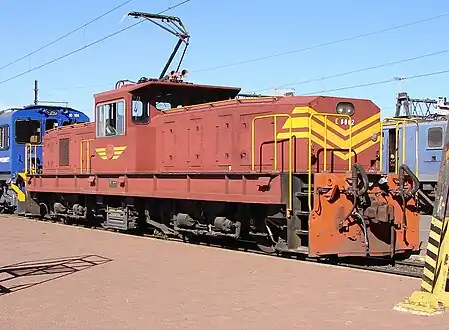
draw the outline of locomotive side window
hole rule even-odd
[[[69,158],[70,150],[69,146],[70,144],[70,139],[68,138],[63,138],[59,139],[59,166],[69,166],[70,164],[70,156]]]
[[[7,125],[3,125],[1,126],[0,127],[0,150],[5,150],[9,149],[9,126]]]
[[[45,123],[45,131],[46,131],[56,128],[58,125],[58,123],[56,119],[47,119]]]
[[[172,109],[172,104],[168,102],[157,102],[155,106],[157,110],[163,111]]]
[[[41,121],[36,120],[19,119],[15,121],[15,139],[16,143],[21,144],[31,143],[32,144],[41,144]]]
[[[443,146],[443,131],[442,127],[432,127],[428,129],[428,137],[427,142],[428,148],[442,148]]]
[[[97,133],[97,137],[103,137],[125,135],[125,102],[122,100],[103,104],[97,106],[96,111]]]
[[[133,96],[132,105],[132,112],[131,114],[132,122],[136,124],[145,124],[149,122],[150,116],[150,105],[148,101],[143,100],[138,96]]]

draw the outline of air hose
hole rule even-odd
[[[399,187],[401,196],[403,196],[407,200],[413,196],[418,192],[420,185],[419,179],[416,176],[405,163],[399,166]],[[412,179],[413,183],[413,188],[407,192],[405,192],[404,187],[404,181],[405,177],[404,172]]]
[[[402,221],[404,230],[404,241],[406,242],[407,219],[406,216],[406,208],[408,200],[412,197],[418,192],[420,185],[419,180],[406,164],[402,164],[399,168],[399,194],[402,200],[402,209],[403,217]],[[404,187],[405,179],[405,172],[413,180],[413,186],[411,190],[405,191]]]
[[[368,178],[363,168],[360,164],[356,163],[352,165],[352,183],[351,187],[349,191],[353,197],[353,201],[351,210],[349,212],[343,219],[340,223],[340,227],[342,227],[344,221],[346,221],[352,214],[356,208],[357,202],[358,197],[362,196],[368,190],[369,184]],[[359,189],[358,184],[358,180],[360,174],[363,184],[363,188]]]
[[[352,183],[351,187],[349,191],[353,197],[353,201],[351,209],[347,215],[343,219],[340,223],[340,228],[342,228],[345,221],[353,214],[359,218],[364,234],[365,246],[365,250],[367,257],[369,254],[369,243],[368,230],[365,221],[363,217],[360,213],[356,211],[357,207],[358,198],[364,195],[368,190],[369,186],[369,182],[368,177],[362,166],[362,165],[356,163],[352,165]],[[360,175],[363,186],[359,188],[359,177]]]

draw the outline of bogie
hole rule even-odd
[[[172,237],[201,236],[217,238],[222,237],[228,237],[237,240],[241,239],[246,241],[250,240],[259,242],[261,238],[269,238],[271,233],[267,230],[267,222],[275,226],[285,227],[286,221],[285,214],[282,210],[282,206],[258,204],[225,203],[202,201],[192,201],[161,199],[123,198],[113,196],[103,196],[68,194],[64,195],[48,194],[38,197],[34,194],[30,194],[28,201],[29,205],[28,210],[32,209],[31,205],[36,205],[35,210],[39,210],[39,214],[28,214],[67,223],[87,224],[114,230],[145,233],[150,234],[161,234]]]

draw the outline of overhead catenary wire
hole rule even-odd
[[[1,81],[0,80],[0,85],[22,76],[42,68],[59,61],[63,59],[81,51],[104,41],[123,32],[132,28],[144,22],[143,20],[121,29],[104,37],[97,40],[82,47],[76,49],[70,52],[60,56],[54,59],[37,66]],[[185,0],[171,6],[160,12],[157,14],[161,14],[180,6],[192,0]]]
[[[35,50],[28,53],[27,54],[0,67],[0,71],[28,57],[54,44],[61,40],[66,38],[71,35],[80,30],[97,21],[113,12],[131,2],[135,0],[128,0],[98,16],[90,21],[61,36],[54,40],[40,47]]]
[[[317,94],[327,93],[352,89],[373,86],[395,82],[397,81],[393,78],[389,79],[377,81],[347,86],[331,89],[323,90],[319,90],[307,93],[299,94],[299,96],[305,96]],[[440,75],[449,73],[449,69],[443,70],[414,75],[401,78],[404,80],[410,80],[422,78],[432,76]]]
[[[395,61],[392,61],[376,65],[339,73],[327,76],[315,78],[287,84],[279,85],[275,87],[260,89],[252,91],[248,93],[255,93],[281,88],[301,85],[313,82],[321,81],[353,74],[385,67],[391,66],[407,62],[415,61],[421,59],[434,56],[443,54],[449,52],[449,48],[444,50],[438,51],[417,56],[399,60]]]
[[[193,70],[189,70],[190,73],[201,72],[239,65],[271,58],[290,54],[310,50],[356,39],[394,30],[419,24],[438,19],[449,16],[449,12],[435,16],[434,16],[420,20],[402,24],[391,27],[341,39],[334,41],[304,48],[270,55],[244,61],[236,62],[208,68]],[[275,87],[256,90],[248,93],[255,93],[272,89],[298,85],[318,81],[324,80],[356,73],[402,63],[404,62],[417,60],[423,58],[437,55],[448,52],[449,50],[443,50],[410,58],[387,63],[351,71],[341,73],[329,76],[310,79],[294,83],[286,84]],[[73,88],[101,87],[106,86],[104,83],[103,85],[87,86],[79,86]],[[56,87],[56,89],[72,89],[70,88],[66,88]]]
[[[435,20],[449,16],[449,12],[416,21],[411,22],[393,26],[392,27],[361,34],[332,41],[320,44],[298,49],[269,55],[252,59],[230,63],[201,69],[193,70],[189,71],[192,73],[195,72],[199,72],[210,71],[244,64],[251,63],[268,59],[306,51],[329,46],[336,44],[345,42],[366,37],[382,33],[415,25]]]

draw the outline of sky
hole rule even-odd
[[[196,83],[238,86],[245,92],[273,93],[273,87],[294,88],[296,95],[312,94],[364,98],[370,99],[380,107],[384,116],[393,115],[396,94],[400,88],[416,98],[436,98],[449,95],[448,85],[449,73],[357,88],[341,88],[401,77],[407,77],[449,69],[449,52],[447,26],[449,16],[381,33],[369,33],[422,20],[449,12],[449,2],[445,0],[412,1],[398,0],[357,1],[353,0],[317,0],[313,1],[281,0],[274,1],[262,0],[192,0],[164,14],[179,16],[191,35],[190,44],[182,67],[189,70],[188,81]],[[117,80],[123,79],[138,80],[141,76],[158,77],[177,41],[176,37],[148,21],[37,70],[35,68],[137,22],[135,18],[125,17],[126,13],[133,11],[156,13],[176,4],[182,0],[135,0],[62,40],[12,65],[2,67],[37,49],[123,3],[126,0],[86,0],[68,1],[46,0],[0,0],[0,108],[25,105],[33,102],[34,79],[39,81],[39,98],[43,101],[65,101],[71,106],[85,112],[92,118],[94,94],[114,87]],[[444,50],[448,52],[433,56],[347,75],[299,84],[297,83],[402,60]],[[363,34],[370,35],[341,42],[333,42]],[[291,52],[283,57],[270,55]],[[331,45],[314,47],[326,43]]]

